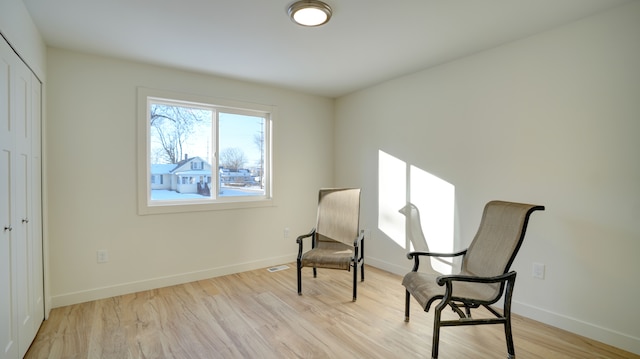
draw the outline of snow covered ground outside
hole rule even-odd
[[[204,196],[194,193],[179,193],[174,191],[168,190],[151,190],[151,200],[171,200],[182,199],[205,198]],[[264,193],[262,188],[256,187],[229,187],[223,186],[220,196],[242,196],[261,195]]]

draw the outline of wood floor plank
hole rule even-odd
[[[352,272],[319,269],[317,278],[313,278],[310,270],[303,270],[303,295],[297,295],[295,264],[289,264],[289,269],[273,272],[262,269],[59,308],[53,309],[48,320],[44,322],[25,359],[107,358],[174,358],[178,359],[227,358],[429,358],[431,350],[432,314],[423,312],[413,300],[411,308],[411,322],[404,323],[404,288],[400,285],[401,277],[367,265],[365,282],[359,282],[357,302],[351,300]],[[514,316],[512,321],[517,358],[576,358],[639,359],[640,356],[522,317]],[[441,329],[440,358],[506,358],[506,347],[502,326],[449,327]],[[453,318],[454,313],[442,313]]]

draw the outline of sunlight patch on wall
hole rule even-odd
[[[378,186],[379,190],[378,197],[378,225],[379,229],[400,246],[403,248],[408,248],[405,242],[405,220],[403,215],[397,211],[406,205],[406,186],[407,178],[406,174],[407,170],[406,163],[382,151],[379,151],[378,178]]]
[[[379,151],[378,184],[379,193],[378,222],[378,228],[399,246],[408,251],[414,250],[447,253],[452,252],[454,248],[454,219],[455,187],[451,184],[430,173],[388,154],[383,151]],[[452,258],[437,259],[431,257],[431,264],[434,269],[442,273],[452,273]]]
[[[422,230],[422,238],[416,238],[415,234],[407,228],[411,243],[415,243],[419,239],[425,243],[430,252],[451,253],[454,249],[454,214],[455,186],[415,166],[410,166],[410,180],[409,203],[413,204],[419,211],[419,226]],[[451,273],[452,267],[452,258],[430,258],[433,269],[442,273]],[[408,227],[414,224],[407,218]],[[424,249],[415,248],[419,251]]]

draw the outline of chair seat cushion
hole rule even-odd
[[[330,245],[312,249],[302,255],[301,261],[302,267],[312,267],[350,270],[354,254],[353,246],[348,246],[341,243],[333,243]]]
[[[425,311],[428,311],[433,301],[442,298],[445,293],[446,286],[439,286],[436,279],[444,274],[431,270],[423,272],[410,272],[404,276],[402,284],[407,290],[412,295]],[[459,301],[470,301],[490,303],[497,299],[500,284],[471,283],[470,282],[453,282],[453,298]]]

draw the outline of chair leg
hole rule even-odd
[[[361,281],[364,281],[364,241],[361,241],[360,255],[360,259],[359,260],[361,263]],[[364,234],[364,231],[363,232]]]
[[[300,260],[298,260],[297,267],[297,285],[298,295],[301,295],[301,265]]]
[[[515,351],[513,342],[513,338],[511,324],[511,318],[510,313],[504,313],[506,320],[504,324],[504,327],[507,347],[508,353],[508,358],[510,359],[514,359],[515,357]]]
[[[410,294],[407,289],[406,291],[405,302],[405,322],[409,322],[410,318]]]
[[[513,342],[513,338],[511,324],[511,304],[513,292],[513,288],[515,281],[515,276],[507,282],[505,294],[504,303],[503,317],[506,319],[504,324],[506,343],[507,344],[508,356],[509,359],[515,359],[515,350]]]
[[[432,359],[437,359],[438,355],[439,343],[440,325],[441,319],[441,313],[445,306],[440,303],[436,308],[434,312],[434,324],[432,344]]]
[[[358,261],[354,262],[353,285],[353,301],[355,302],[357,298],[357,277],[358,267],[357,262]]]
[[[505,332],[507,344],[508,354],[508,359],[514,359],[516,358],[514,348],[512,335],[510,325],[509,325],[505,323]]]

